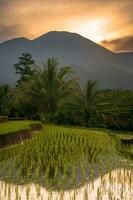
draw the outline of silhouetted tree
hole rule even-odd
[[[20,75],[20,79],[16,82],[19,84],[24,81],[26,80],[36,72],[35,65],[35,61],[33,60],[31,55],[27,53],[22,53],[22,54],[19,58],[19,62],[15,64],[14,64],[13,68],[14,67],[16,74],[19,74]]]

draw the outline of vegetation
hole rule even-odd
[[[7,115],[9,115],[10,104],[11,100],[11,94],[10,87],[6,84],[4,85],[0,85],[0,116]]]
[[[26,97],[26,102],[28,105],[33,106],[34,110],[42,117],[44,121],[49,122],[53,121],[57,110],[60,105],[65,99],[68,96],[72,93],[72,84],[74,80],[69,78],[67,78],[72,72],[71,68],[70,67],[58,68],[58,62],[53,57],[52,59],[48,59],[42,70],[41,70],[35,75],[33,79],[26,82],[26,84],[23,84],[18,92],[22,92],[23,96],[20,98],[24,98],[21,101],[25,102],[24,97],[25,99]]]
[[[0,175],[0,179],[6,181],[19,184],[32,182],[44,186],[51,191],[54,189],[62,191],[66,189],[76,188],[88,181],[92,180],[98,176],[102,176],[113,169],[127,167],[132,169],[133,147],[133,134],[126,131],[133,131],[133,91],[123,90],[99,90],[97,81],[88,80],[85,87],[81,87],[70,66],[61,67],[55,58],[49,58],[42,66],[37,68],[35,62],[30,54],[25,53],[20,56],[18,63],[14,65],[15,70],[20,76],[16,86],[12,87],[5,85],[0,85]],[[16,199],[18,199],[18,191],[16,188]],[[37,130],[37,134],[32,135],[33,131]],[[17,119],[17,121],[11,121],[11,119]],[[27,200],[29,191],[27,188]],[[81,128],[71,127],[74,125]],[[18,120],[20,119],[29,119],[27,120]],[[64,124],[70,127],[64,127]],[[44,124],[42,126],[41,120]],[[112,129],[116,131],[108,130]]]
[[[20,78],[17,83],[19,84],[25,81],[32,76],[33,76],[36,71],[35,66],[35,61],[33,60],[31,55],[27,53],[23,53],[19,58],[19,62],[13,65],[15,66],[13,66],[17,75],[18,73],[20,76]]]
[[[115,137],[109,136],[108,132],[104,131],[100,131],[84,129],[72,128],[67,128],[55,126],[50,126],[46,125],[48,126],[44,126],[43,130],[34,136],[34,140],[30,140],[26,142],[22,145],[18,145],[9,150],[7,149],[0,151],[0,155],[1,165],[1,175],[5,179],[9,181],[17,183],[31,182],[37,182],[44,185],[49,188],[51,187],[57,189],[64,189],[82,184],[85,182],[88,175],[93,179],[96,176],[101,173],[103,174],[109,170],[114,168],[120,165],[120,158],[117,146],[119,142]],[[10,169],[4,172],[5,166]],[[10,160],[14,161],[11,167],[10,165]],[[5,158],[9,158],[8,159],[5,164]]]
[[[71,110],[75,112],[79,112],[82,117],[86,127],[93,127],[96,119],[97,111],[98,113],[97,106],[99,103],[100,97],[100,93],[101,93],[97,88],[97,81],[88,81],[85,90],[83,90],[79,87],[74,95],[74,97],[73,102],[69,104],[69,110]]]
[[[24,53],[19,59],[19,63],[14,65],[15,71],[20,74],[20,79],[18,80],[18,84],[16,88],[11,88],[5,84],[0,87],[0,115],[3,116],[7,115],[7,116],[15,118],[24,118],[40,120],[44,122],[50,122],[60,124],[81,126],[92,127],[97,127],[133,131],[133,91],[123,90],[102,90],[98,89],[98,82],[90,80],[86,83],[85,87],[81,87],[71,67],[67,66],[61,67],[57,60],[54,58],[50,58],[44,63],[42,67],[34,67],[37,66],[35,62],[30,54]]]
[[[21,143],[25,140],[32,138],[33,134],[33,131],[40,130],[42,128],[42,124],[40,122],[36,121],[21,121],[17,120],[19,121],[11,121],[3,123],[0,126],[0,148],[4,148],[5,147],[10,146],[17,143]]]
[[[7,122],[8,121],[8,117],[6,116],[0,116],[0,123]]]
[[[103,118],[104,124],[105,124],[107,128],[123,130],[126,130],[133,131],[133,111],[132,113],[133,107],[133,91],[125,90],[105,90],[101,92],[103,93],[102,103],[99,107],[99,109],[102,113],[104,117]]]
[[[27,120],[21,121],[17,120],[19,121],[11,121],[0,124],[0,135],[5,134],[10,134],[8,133],[12,134],[14,132],[19,132],[26,129],[27,129],[31,128],[29,127],[35,124],[40,124],[38,125],[42,124],[39,122]]]

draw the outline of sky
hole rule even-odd
[[[79,33],[81,35],[96,42],[113,51],[133,51],[133,0],[0,0],[0,42],[14,38],[23,37],[33,39],[37,37],[50,31],[67,31]]]

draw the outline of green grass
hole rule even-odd
[[[132,162],[130,155],[128,158],[127,155],[128,153],[132,154],[132,146],[122,146],[120,140],[126,137],[126,140],[132,136],[127,134],[114,133],[108,130],[103,129],[99,129],[74,128],[52,125],[44,125],[42,130],[38,132],[34,136],[33,140],[27,140],[22,144],[18,144],[10,148],[2,149],[0,151],[0,179],[9,182],[20,184],[34,182],[44,186],[50,189],[56,189],[61,190],[73,188],[77,187],[83,184],[87,181],[92,180],[99,176],[101,176],[110,171],[117,168],[124,167],[128,165]],[[17,124],[15,128],[22,127],[22,121],[16,122],[7,122],[8,128]],[[23,125],[27,128],[30,122],[30,124],[35,122],[23,121]],[[123,149],[127,154],[125,154],[120,150]],[[126,160],[124,156],[126,156]]]
[[[123,143],[121,150],[122,154],[126,156],[125,157],[129,159],[131,161],[133,161],[133,133],[131,132],[122,133],[124,132],[121,133],[119,132],[118,131],[117,136],[122,142],[123,140],[122,144]],[[132,165],[132,162],[131,163]]]
[[[30,127],[30,125],[32,125],[36,123],[40,124],[40,122],[29,120],[23,120],[25,121],[21,120],[23,121],[9,121],[4,123],[0,123],[0,135],[12,133],[21,131],[22,130],[29,129]]]
[[[33,140],[26,141],[23,145],[20,144],[11,148],[0,151],[0,178],[12,182],[19,183],[32,182],[36,182],[50,188],[58,189],[63,188],[70,188],[82,184],[86,181],[94,178],[103,174],[112,169],[117,168],[120,164],[120,157],[118,151],[119,140],[116,137],[108,135],[110,134],[104,130],[98,130],[74,128],[68,128],[56,126],[45,125],[42,131],[39,132],[35,135]]]

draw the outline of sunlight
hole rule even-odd
[[[75,25],[73,27],[73,31],[78,33],[96,42],[99,42],[105,39],[110,38],[112,37],[112,33],[108,33],[106,30],[106,26],[109,22],[111,20],[103,18],[97,18],[99,19],[95,19],[88,22],[89,21],[80,22],[82,21],[75,23]]]

